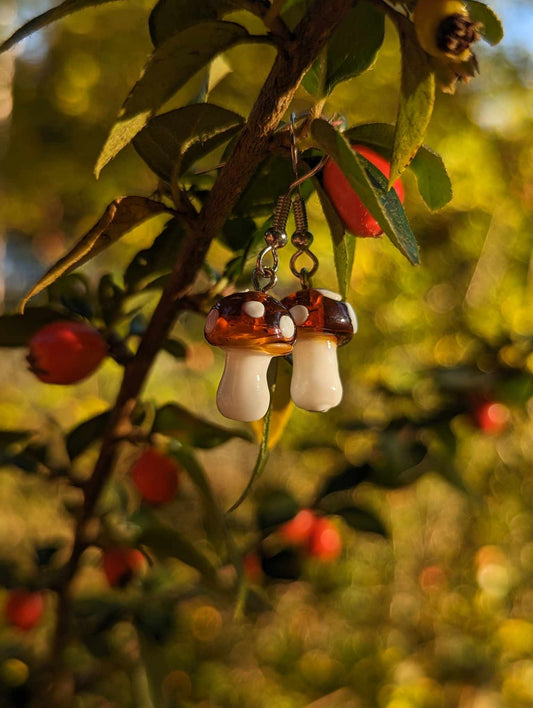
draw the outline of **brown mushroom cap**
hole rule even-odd
[[[204,330],[207,341],[212,345],[230,348],[246,348],[276,355],[282,355],[291,352],[294,343],[296,330],[294,322],[287,308],[267,294],[259,291],[246,291],[232,294],[222,299],[212,307],[207,317]]]
[[[291,294],[283,299],[282,303],[291,313],[297,325],[299,335],[307,333],[312,334],[322,333],[336,336],[338,346],[348,343],[352,338],[357,328],[354,311],[348,303],[340,301],[340,295],[337,300],[325,294],[330,292],[312,288],[301,290]]]

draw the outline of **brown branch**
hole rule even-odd
[[[330,0],[326,3],[317,0],[294,31],[294,38],[286,44],[287,52],[279,53],[232,153],[220,173],[201,212],[195,220],[186,224],[187,232],[177,261],[135,356],[126,366],[121,386],[93,473],[86,486],[84,505],[76,526],[74,544],[59,588],[58,617],[53,652],[54,662],[67,641],[68,632],[69,588],[81,556],[88,544],[85,534],[86,525],[92,516],[100,494],[111,473],[115,459],[117,439],[129,434],[129,416],[155,358],[181,309],[181,305],[205,259],[209,246],[224,224],[240,196],[262,160],[268,155],[274,133],[290,104],[303,76],[352,5],[352,0]]]

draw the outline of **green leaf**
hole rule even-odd
[[[396,21],[400,38],[402,65],[401,89],[394,142],[389,183],[389,187],[393,184],[414,157],[422,143],[433,112],[435,97],[435,78],[429,55],[422,49],[417,39],[413,23],[397,14]]]
[[[423,144],[418,150],[409,167],[416,176],[419,192],[428,207],[433,210],[442,208],[452,199],[453,195],[451,182],[441,156]],[[370,146],[390,161],[392,153],[394,138],[394,126],[383,123],[372,123],[352,127],[343,133],[351,143],[360,143]]]
[[[504,33],[503,27],[501,21],[491,8],[485,4],[476,0],[467,0],[466,4],[470,15],[473,20],[481,24],[480,32],[482,36],[490,45],[495,46],[503,39]]]
[[[304,88],[315,97],[320,98],[330,95],[337,84],[359,75],[371,67],[383,42],[384,36],[384,14],[376,9],[369,3],[361,0],[352,9],[343,20],[328,42],[327,49],[311,68],[304,78],[303,83]]]
[[[114,320],[120,311],[124,296],[124,292],[114,281],[112,275],[108,273],[103,275],[99,282],[98,289],[98,299],[102,316],[106,325],[110,325]]]
[[[70,431],[66,437],[66,446],[69,457],[72,461],[81,454],[96,440],[104,435],[110,418],[110,412],[106,411],[83,422]]]
[[[424,467],[420,464],[427,455],[427,448],[424,444],[413,439],[413,431],[384,431],[381,435],[377,446],[372,475],[369,481],[381,486],[394,489],[405,487],[418,479],[425,471]]]
[[[187,351],[186,345],[182,342],[174,339],[169,338],[165,340],[163,345],[163,349],[177,359],[181,359],[185,358]]]
[[[139,251],[134,257],[125,271],[124,280],[128,292],[133,292],[139,290],[144,290],[151,281],[160,276],[170,272],[175,261],[176,261],[184,234],[183,225],[176,219],[172,219],[166,224],[164,229],[149,248]]]
[[[198,103],[180,108],[158,116],[149,121],[147,125],[133,140],[133,144],[139,155],[154,172],[165,181],[171,182],[174,170],[179,177],[191,164],[218,147],[235,135],[240,129],[244,121],[242,117],[233,112],[210,103]],[[179,169],[174,168],[179,161]]]
[[[159,0],[151,12],[149,19],[149,25],[150,35],[154,46],[158,46],[173,35],[184,30],[190,26],[204,22],[218,20],[229,11],[236,10],[234,0],[178,0]]]
[[[126,100],[116,122],[111,131],[98,159],[95,169],[96,177],[105,165],[141,131],[156,111],[201,68],[209,63],[214,57],[250,37],[246,29],[240,25],[234,23],[219,21],[194,25],[171,37],[156,48],[145,67],[140,78],[134,86]]]
[[[272,214],[274,208],[279,195],[285,193],[294,180],[294,174],[290,161],[283,157],[275,155],[266,159],[250,181],[241,196],[234,210],[234,215],[245,216],[259,216]]]
[[[294,408],[290,393],[290,387],[293,367],[286,357],[276,357],[271,363],[269,371],[269,379],[273,382],[271,386],[271,404],[267,415],[262,419],[250,423],[252,429],[258,442],[262,445],[266,436],[267,450],[273,449],[281,438],[288,424]],[[267,416],[268,418],[268,431],[266,430]]]
[[[0,46],[0,53],[5,52],[20,41],[34,32],[70,14],[88,7],[100,5],[114,0],[65,0],[63,3],[31,19],[18,29],[6,40]]]
[[[74,247],[64,256],[56,262],[22,299],[20,307],[22,313],[29,300],[63,275],[82,265],[103,251],[132,229],[151,217],[171,210],[162,203],[143,197],[130,196],[116,198],[106,209],[103,215],[94,227],[76,243]]]
[[[151,510],[144,509],[135,514],[130,520],[139,527],[139,532],[135,543],[146,545],[158,555],[164,557],[173,557],[194,568],[207,578],[214,579],[216,575],[216,571],[210,560],[203,554],[183,535],[177,531],[161,523]]]
[[[192,447],[208,449],[218,446],[235,437],[250,440],[250,436],[247,432],[240,430],[230,430],[209,422],[198,417],[176,403],[169,403],[158,409],[155,416],[152,432],[157,432],[175,438],[179,441]]]
[[[26,346],[33,335],[44,326],[58,320],[68,320],[73,318],[63,311],[47,307],[29,308],[25,314],[7,315],[0,316],[0,347],[22,347]]]
[[[333,493],[354,488],[371,477],[373,469],[367,463],[360,466],[349,466],[336,475],[330,477],[326,481],[319,495],[319,499]]]
[[[224,540],[227,545],[231,541],[222,511],[219,505],[206,473],[203,467],[199,462],[192,450],[186,446],[173,440],[169,446],[167,452],[175,458],[185,470],[200,493],[204,502],[207,518],[213,525],[216,537],[216,541]],[[227,549],[231,554],[231,548]]]
[[[406,218],[403,208],[394,190],[388,190],[387,180],[382,173],[363,157],[355,154],[346,138],[323,119],[317,119],[312,122],[311,131],[314,139],[322,149],[334,159],[355,191],[391,241],[414,265],[419,263],[418,245]]]
[[[1,430],[0,430],[0,448],[4,448],[9,446],[15,443],[20,442],[30,437],[34,433],[31,431]]]
[[[386,538],[389,536],[389,532],[379,517],[372,512],[355,506],[349,506],[334,511],[335,514],[343,518],[346,523],[354,530],[372,533],[380,535]]]
[[[343,223],[337,213],[327,194],[320,184],[318,180],[315,180],[315,186],[322,208],[325,217],[328,224],[332,240],[334,261],[336,270],[338,284],[338,288],[343,300],[347,299],[349,289],[350,285],[355,253],[355,237],[346,233]]]
[[[237,251],[247,246],[257,230],[255,222],[252,218],[245,216],[227,220],[222,229],[219,239],[225,245],[233,251]]]
[[[257,510],[257,521],[259,528],[263,531],[270,531],[293,518],[299,512],[299,507],[293,496],[283,489],[275,489],[268,492],[263,496],[258,505]]]

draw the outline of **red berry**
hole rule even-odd
[[[27,359],[31,370],[42,382],[54,384],[72,384],[83,380],[95,371],[106,355],[108,350],[107,344],[97,330],[83,323],[68,321],[55,321],[39,330],[30,340]]]
[[[5,614],[6,620],[10,625],[26,631],[32,629],[41,619],[44,612],[44,597],[42,592],[33,592],[20,588],[11,591],[5,607]]]
[[[122,547],[105,550],[103,557],[103,567],[104,573],[110,586],[115,587],[124,587],[136,576],[142,573],[146,566],[146,560],[143,554],[137,549]]]
[[[473,414],[474,422],[484,433],[491,434],[501,434],[507,427],[510,420],[510,413],[508,407],[502,404],[494,401],[486,401],[475,408]]]
[[[148,502],[154,504],[162,504],[171,501],[174,496],[179,485],[179,474],[182,468],[175,460],[162,454],[154,448],[149,448],[140,456],[131,469],[131,477],[134,484],[144,499]]]
[[[261,561],[257,553],[252,551],[245,555],[242,561],[245,575],[250,582],[256,584],[260,582],[263,576]]]
[[[314,513],[309,509],[302,509],[295,517],[281,526],[279,530],[280,533],[286,541],[294,545],[304,545],[309,539],[318,520]]]
[[[342,549],[342,540],[339,532],[330,520],[326,518],[317,518],[310,538],[307,544],[307,550],[309,555],[325,561],[337,559],[340,554]]]
[[[352,187],[344,174],[335,162],[331,159],[326,162],[323,172],[323,185],[346,229],[358,237],[379,237],[382,233],[382,228],[370,213]],[[384,158],[369,147],[361,145],[353,145],[352,149],[367,159],[388,178],[390,174],[390,163]],[[404,191],[400,178],[392,185],[402,204],[404,200]]]

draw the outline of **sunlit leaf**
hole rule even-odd
[[[87,234],[82,237],[70,251],[52,266],[24,297],[19,305],[22,313],[28,300],[40,292],[63,275],[80,266],[103,251],[132,229],[139,225],[147,219],[171,210],[163,204],[144,197],[129,196],[116,198],[106,209],[103,215],[97,223]]]
[[[218,22],[206,22],[192,26],[170,38],[157,47],[146,65],[140,78],[134,86],[124,104],[117,121],[113,126],[96,164],[95,171],[97,177],[105,165],[142,130],[149,120],[160,107],[200,69],[207,64],[217,55],[250,37],[246,29],[240,25],[233,23],[220,21]]]
[[[490,7],[483,3],[476,0],[467,0],[466,4],[470,15],[473,20],[481,24],[480,31],[481,35],[490,45],[495,46],[503,39],[504,33],[503,27],[501,21],[494,11]]]
[[[430,58],[421,47],[416,36],[413,23],[398,15],[396,21],[400,38],[402,62],[402,72],[400,98],[397,118],[389,181],[389,187],[393,184],[414,157],[422,143],[432,115],[435,98],[435,77],[433,72]]]
[[[231,0],[159,0],[151,12],[149,19],[149,26],[150,34],[153,44],[157,46],[173,35],[184,30],[192,25],[220,19],[223,15],[235,7],[235,3]]]
[[[441,156],[425,145],[421,145],[409,166],[416,177],[420,194],[429,208],[433,210],[440,209],[451,200],[453,195],[451,182]],[[392,153],[394,138],[394,125],[382,123],[372,123],[352,127],[343,134],[353,143],[360,143],[370,146],[390,161]]]
[[[218,147],[228,140],[239,131],[244,121],[242,117],[233,112],[209,103],[200,103],[183,107],[158,116],[149,121],[145,128],[134,138],[133,145],[141,157],[156,174],[164,180],[171,182],[174,169],[179,174],[184,171],[194,162]],[[174,167],[179,163],[179,168]]]
[[[362,0],[355,5],[329,39],[327,47],[305,76],[303,82],[304,88],[315,97],[320,98],[329,95],[338,84],[349,79],[357,76],[371,67],[383,42],[384,34],[384,14],[367,2]]]
[[[65,0],[63,3],[31,19],[18,29],[6,40],[0,46],[0,53],[5,52],[20,41],[34,32],[68,15],[88,7],[100,5],[114,0]]]
[[[318,119],[312,122],[311,130],[313,137],[320,147],[334,159],[359,197],[394,245],[414,264],[419,264],[418,245],[406,218],[403,208],[394,190],[388,190],[387,180],[382,173],[361,155],[356,155],[345,137],[324,120]]]
[[[292,367],[288,361],[283,357],[279,357],[274,361],[276,370],[275,377],[275,387],[271,396],[270,416],[267,445],[268,449],[273,449],[280,440],[293,412],[294,405],[290,396],[290,387],[292,372]],[[262,440],[265,432],[265,418],[250,424],[259,443]]]
[[[182,223],[176,219],[172,219],[166,224],[164,229],[151,246],[138,252],[127,267],[124,276],[124,282],[129,292],[145,289],[147,285],[157,277],[170,272],[175,261],[176,261],[184,234]]]
[[[346,233],[343,223],[325,191],[320,184],[318,180],[315,180],[315,186],[322,208],[325,217],[329,227],[333,248],[333,253],[339,292],[344,300],[347,298],[350,285],[355,253],[355,237],[350,234]]]

